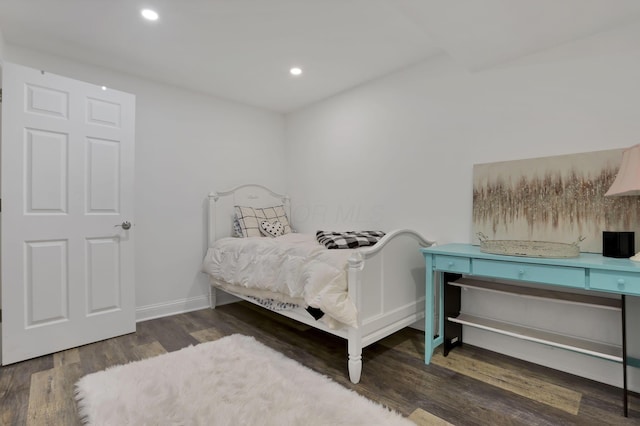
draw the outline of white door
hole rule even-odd
[[[3,86],[1,160],[1,208],[2,361],[4,365],[135,331],[133,229],[117,225],[133,221],[134,142],[135,96],[6,62],[2,66]]]

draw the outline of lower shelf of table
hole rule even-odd
[[[575,337],[562,335],[506,322],[461,313],[456,317],[449,317],[448,320],[452,322],[485,330],[529,341],[543,344],[617,362],[623,362],[622,350],[621,346],[614,345],[591,341]]]

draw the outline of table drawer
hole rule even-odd
[[[471,262],[469,258],[463,257],[440,255],[436,255],[435,260],[435,269],[439,271],[461,273],[470,273],[470,266]]]
[[[578,288],[585,288],[586,284],[586,274],[585,269],[574,267],[565,267],[549,265],[542,265],[514,262],[495,261],[480,259],[474,259],[472,274],[478,275],[522,281],[552,284]]]
[[[610,271],[592,270],[590,276],[590,289],[609,291],[633,295],[640,295],[640,275],[633,273]]]

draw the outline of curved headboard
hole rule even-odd
[[[236,187],[227,191],[212,192],[208,195],[209,201],[208,242],[209,248],[218,238],[228,237],[232,235],[233,226],[234,206],[267,207],[279,205],[284,205],[285,211],[291,223],[291,215],[290,200],[287,195],[279,194],[262,185],[254,184],[244,184]]]

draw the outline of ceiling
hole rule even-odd
[[[285,113],[443,53],[471,71],[484,69],[580,38],[611,30],[640,20],[640,1],[635,0],[160,0],[0,0],[0,28],[6,45],[24,47],[213,95]],[[161,18],[153,23],[142,20],[139,11],[144,7],[154,8]],[[303,76],[295,77],[288,75],[288,69],[295,65],[303,67]]]

